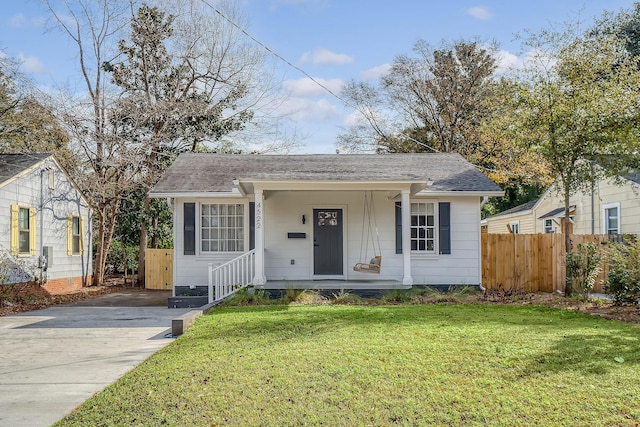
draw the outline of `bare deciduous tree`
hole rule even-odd
[[[118,54],[116,44],[129,20],[134,1],[122,0],[67,0],[60,2],[41,0],[51,16],[50,28],[60,31],[70,39],[77,49],[77,66],[83,83],[80,90],[73,90],[63,95],[58,102],[59,115],[70,138],[70,147],[75,154],[73,163],[66,166],[91,202],[95,213],[94,228],[97,232],[97,251],[95,256],[93,284],[100,285],[104,278],[106,259],[111,241],[121,200],[131,183],[135,172],[135,163],[126,141],[119,137],[118,130],[109,120],[117,94],[110,85],[109,76],[104,73],[102,66],[105,61],[113,61]]]

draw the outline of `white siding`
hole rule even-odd
[[[514,222],[518,222],[519,226],[519,234],[529,234],[536,233],[536,224],[531,213],[524,213],[520,214],[513,214],[503,217],[487,218],[487,233],[506,234],[510,233],[508,225]]]
[[[57,166],[55,162],[47,160],[41,166],[24,175],[10,181],[0,188],[0,243],[0,250],[7,255],[10,249],[10,206],[16,204],[37,209],[36,222],[36,239],[37,255],[33,256],[19,255],[21,261],[36,266],[41,252],[41,246],[51,246],[53,250],[53,257],[45,277],[50,280],[55,279],[79,277],[92,275],[91,261],[92,257],[90,210],[78,192],[68,180],[63,172]],[[67,251],[67,218],[68,214],[81,215],[84,219],[84,254],[68,256]],[[45,173],[43,184],[44,195],[43,202],[44,209],[41,209],[41,170],[47,167],[51,168],[55,174],[55,185],[53,189],[48,188],[48,173]]]
[[[265,261],[265,273],[267,280],[311,280],[313,276],[313,209],[338,208],[343,209],[344,243],[344,278],[349,280],[358,279],[381,280],[401,280],[403,275],[402,266],[402,254],[395,254],[395,200],[387,200],[387,192],[374,192],[375,216],[381,248],[382,262],[381,274],[377,275],[356,272],[351,268],[358,262],[367,262],[374,254],[370,243],[361,260],[361,246],[364,193],[355,191],[318,191],[314,192],[292,191],[267,192],[264,204]],[[448,255],[412,255],[412,273],[415,284],[477,284],[481,283],[480,254],[480,197],[449,197],[445,198],[428,198],[429,202],[451,202],[451,243],[452,253]],[[248,231],[248,205],[250,198],[238,199],[193,199],[179,198],[174,200],[174,244],[175,252],[174,285],[179,286],[194,284],[206,285],[208,263],[220,264],[238,255],[236,254],[201,254],[200,247],[199,207],[201,203],[246,203],[245,227]],[[183,206],[184,202],[196,202],[196,256],[183,256]],[[306,232],[306,239],[289,239],[286,235],[290,232]],[[246,232],[245,249],[249,248],[249,236]],[[303,214],[307,223],[301,223]],[[412,201],[421,201],[415,197]]]
[[[616,203],[620,203],[620,221],[621,233],[640,234],[640,186],[630,181],[625,181],[621,186],[610,180],[602,180],[595,185],[593,195],[590,190],[578,192],[570,196],[570,205],[575,205],[575,210],[572,214],[575,224],[572,231],[576,234],[600,234],[604,232],[603,225],[603,206]],[[517,216],[508,216],[487,219],[488,233],[506,233],[506,223],[516,220],[520,220],[520,233],[544,233],[544,222],[540,217],[555,209],[564,207],[564,198],[552,187],[537,204],[535,208],[530,213]],[[561,218],[554,218],[555,233],[561,232]]]
[[[248,207],[249,199],[207,199],[203,198],[193,199],[174,199],[173,206],[174,230],[174,286],[197,285],[206,285],[208,282],[208,263],[219,265],[238,256],[241,253],[221,253],[219,254],[201,253],[200,236],[200,205],[204,203],[245,203],[245,229],[248,230],[249,218],[248,217]],[[196,255],[184,255],[184,203],[189,203],[196,202],[196,220],[195,224],[196,232]],[[249,244],[248,235],[248,231],[245,231],[245,248],[248,250]]]
[[[412,257],[412,276],[415,284],[459,284],[476,285],[481,283],[480,234],[480,197],[457,197],[455,198],[439,198],[438,202],[451,202],[451,255],[436,255],[420,259],[417,255]]]
[[[621,233],[640,234],[640,187],[629,180],[621,185],[616,185],[612,180],[603,180],[595,186],[593,196],[590,191],[582,191],[570,196],[570,204],[576,206],[573,216],[575,223],[573,230],[575,234],[592,234],[592,221],[595,234],[603,233],[603,206],[615,203],[620,203]],[[551,189],[544,200],[540,202],[534,213],[536,220],[536,229],[538,233],[544,233],[543,221],[537,218],[554,209],[564,207],[564,202],[562,196]],[[560,232],[560,217],[556,224],[556,232]]]

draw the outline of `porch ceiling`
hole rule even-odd
[[[342,181],[338,182],[334,181],[277,181],[255,180],[241,180],[233,182],[241,194],[253,194],[256,190],[269,191],[303,191],[307,192],[318,191],[387,191],[392,198],[400,195],[403,190],[408,191],[413,195],[428,187],[428,182],[422,181],[411,181],[357,182],[353,181],[347,182]]]

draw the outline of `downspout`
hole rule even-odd
[[[592,179],[591,186],[591,235],[595,234],[595,218],[594,193],[595,191],[594,186],[594,182]]]
[[[40,217],[39,221],[40,235],[40,255],[38,264],[40,272],[40,276],[39,281],[41,287],[43,284],[43,274],[46,268],[45,258],[44,253],[44,219],[43,215],[44,211],[44,174],[50,170],[47,166],[40,171]]]

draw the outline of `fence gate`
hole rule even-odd
[[[147,249],[145,256],[145,289],[168,290],[172,289],[173,279],[173,249]]]

